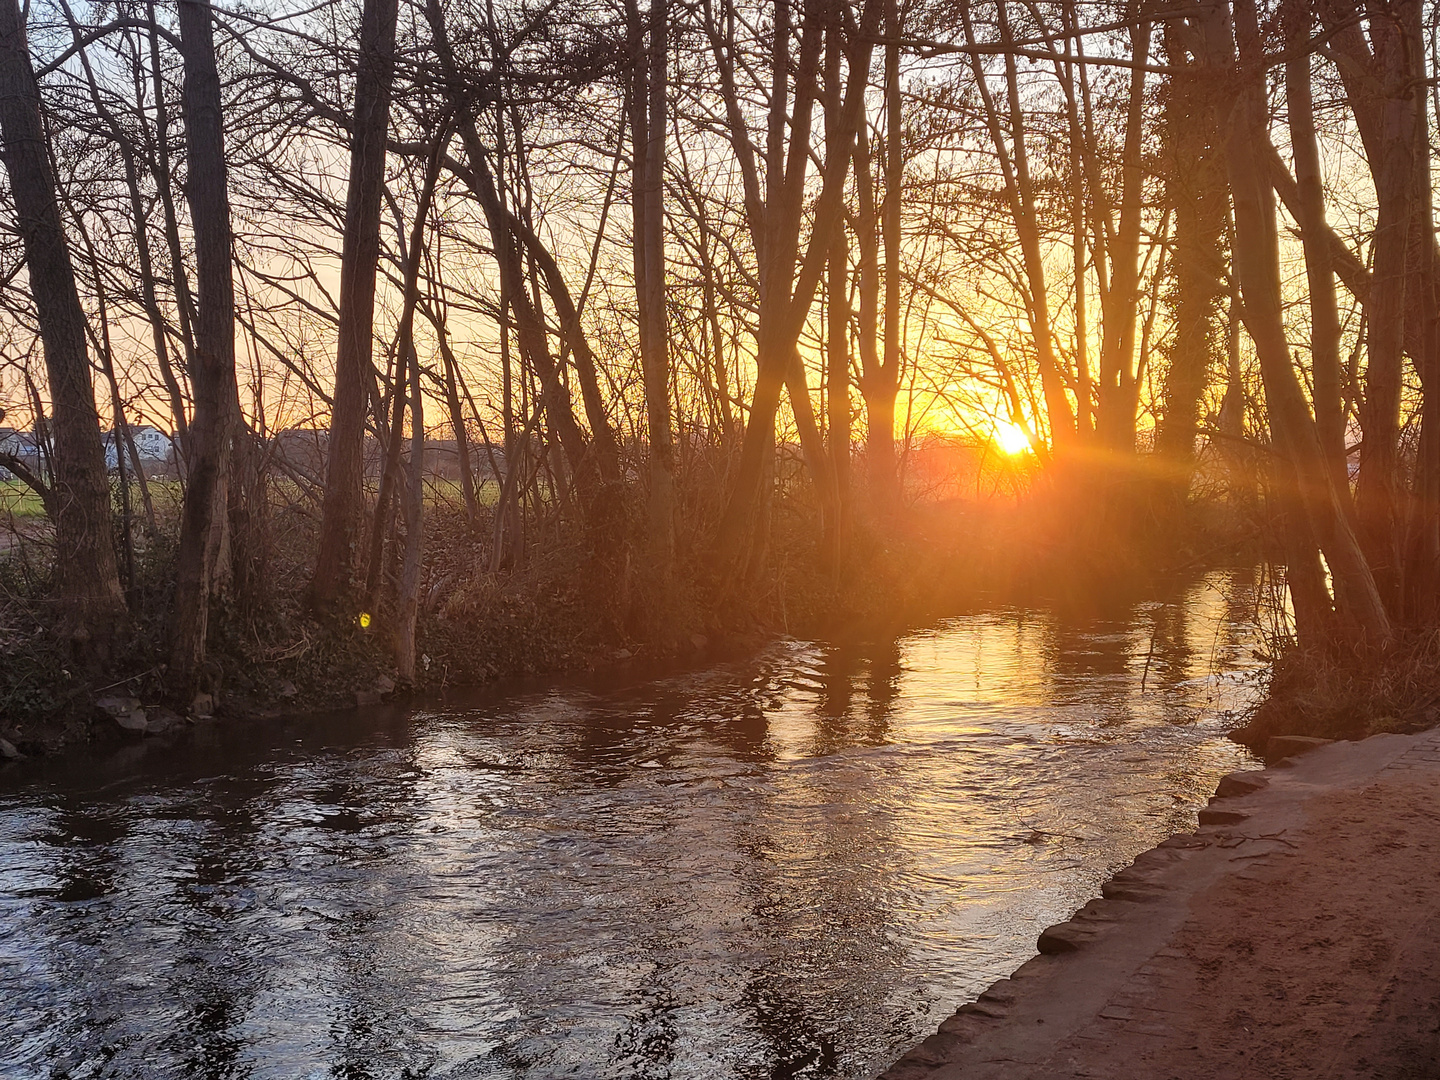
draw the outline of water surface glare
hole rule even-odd
[[[1006,607],[960,616],[890,642],[857,646],[785,641],[748,660],[680,674],[545,684],[408,714],[395,710],[209,729],[172,748],[149,744],[103,758],[75,758],[0,772],[0,1077],[406,1077],[764,1078],[872,1076],[978,991],[1032,955],[1036,934],[1093,896],[1103,878],[1172,831],[1188,829],[1219,776],[1248,760],[1222,733],[1255,688],[1254,575],[1220,570],[1103,618]]]

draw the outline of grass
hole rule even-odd
[[[12,516],[18,521],[45,518],[45,512],[39,496],[19,479],[0,480],[0,517]],[[459,480],[431,477],[425,478],[426,506],[431,509],[463,506],[463,492]],[[182,486],[177,479],[149,478],[148,485],[152,498],[158,509],[172,506],[178,508],[183,494]],[[485,480],[477,483],[477,501],[481,507],[494,507],[499,499],[501,486],[493,481]],[[140,505],[139,485],[132,482],[132,496],[137,514]],[[283,485],[283,481],[271,481]]]
[[[1358,739],[1383,732],[1405,734],[1427,729],[1440,721],[1440,634],[1411,632],[1386,647],[1363,647],[1354,651],[1291,647],[1276,656],[1266,694],[1243,728],[1232,734],[1239,741],[1263,750],[1269,737],[1277,735],[1301,735],[1335,739]]]
[[[14,479],[9,480],[0,480],[0,516],[11,516],[20,521],[44,518],[45,514],[43,505],[38,495],[21,481]]]
[[[463,489],[459,480],[427,476],[425,480],[426,507],[449,506],[457,508],[463,506],[464,500]],[[477,481],[476,490],[477,503],[483,507],[493,507],[498,503],[501,489],[499,484],[491,480]]]

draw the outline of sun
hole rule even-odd
[[[996,420],[993,431],[993,442],[1006,455],[1015,456],[1031,452],[1030,438],[1022,427],[1009,421]]]

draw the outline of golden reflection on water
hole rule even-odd
[[[1031,954],[1036,933],[1092,896],[1105,876],[1171,831],[1187,828],[1218,777],[1245,759],[1222,733],[1254,688],[1254,575],[1226,570],[1108,613],[989,608],[892,641],[844,644],[781,643],[753,660],[667,676],[552,685],[414,714],[342,718],[285,732],[228,730],[167,758],[49,773],[0,802],[0,999],[18,1003],[0,1018],[0,1073],[58,1061],[77,1075],[197,1076],[765,1077],[769,1075],[870,1076],[957,1006]]]

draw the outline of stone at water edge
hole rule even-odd
[[[1250,815],[1242,811],[1208,808],[1199,809],[1198,816],[1199,825],[1221,825],[1238,824],[1248,819]]]
[[[1266,788],[1269,783],[1268,778],[1255,771],[1238,771],[1222,777],[1216,788],[1215,797],[1220,799],[1241,797]]]
[[[379,692],[374,690],[361,690],[355,692],[356,707],[366,707],[380,704],[381,696]]]
[[[161,707],[148,719],[146,730],[147,734],[163,735],[184,726],[186,721],[177,714],[169,709]]]
[[[113,716],[116,722],[123,730],[139,733],[145,733],[148,729],[148,721],[144,708],[137,708],[130,712]]]
[[[1090,941],[1095,935],[1096,930],[1078,925],[1072,920],[1046,928],[1040,935],[1037,942],[1037,949],[1042,955],[1057,955],[1077,951]]]
[[[1260,753],[1265,736],[1256,731],[1250,724],[1228,730],[1227,737],[1231,740],[1249,748],[1256,753]]]
[[[121,715],[127,715],[142,707],[139,699],[134,697],[121,695],[106,695],[96,699],[94,703],[96,708],[110,717],[118,719]]]
[[[0,738],[0,757],[10,760],[16,760],[23,759],[25,755],[20,752],[15,745],[3,738]]]
[[[124,730],[132,732],[145,733],[147,725],[146,715],[140,700],[134,697],[119,695],[108,695],[95,699],[95,706],[98,711],[114,721]]]
[[[1336,740],[1302,736],[1288,735],[1271,737],[1267,742],[1265,757],[1267,762],[1274,763],[1286,760],[1309,752],[1323,746],[1329,745]]]
[[[396,683],[386,675],[382,674],[377,677],[375,684],[375,691],[382,697],[391,693],[396,689]]]
[[[216,701],[213,695],[202,692],[197,694],[192,701],[190,710],[192,715],[198,718],[211,718],[214,714]]]
[[[283,699],[291,699],[298,696],[298,689],[292,681],[288,680],[283,680],[279,686],[277,692],[277,696]]]

